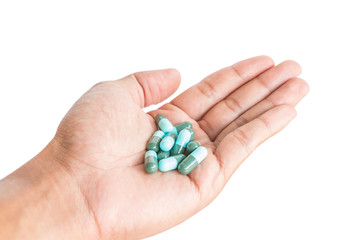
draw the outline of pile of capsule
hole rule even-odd
[[[147,144],[147,151],[145,154],[145,159],[144,163],[146,172],[151,173],[155,173],[158,169],[163,172],[165,172],[177,169],[182,174],[188,174],[207,157],[207,149],[201,145],[198,141],[193,141],[194,137],[194,132],[191,123],[185,122],[175,126],[172,125],[170,121],[166,118],[164,114],[156,114],[155,121],[160,129],[155,132]]]

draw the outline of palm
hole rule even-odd
[[[272,69],[272,61],[265,57],[259,57],[244,61],[211,75],[198,85],[189,89],[171,102],[148,114],[141,110],[144,106],[159,102],[167,97],[177,88],[179,78],[173,70],[139,73],[120,80],[96,85],[79,100],[68,113],[61,124],[57,135],[71,159],[72,169],[78,169],[76,174],[81,176],[80,185],[90,209],[93,213],[101,233],[107,236],[119,236],[136,229],[136,235],[127,236],[138,238],[154,234],[175,225],[189,217],[208,204],[220,191],[235,170],[257,145],[284,127],[294,114],[293,107],[306,93],[306,85],[304,81],[295,78],[299,73],[298,65],[293,62],[286,62]],[[209,156],[188,176],[182,175],[175,171],[165,173],[147,174],[144,170],[143,161],[146,143],[156,129],[156,125],[153,117],[159,112],[163,113],[175,124],[189,120],[193,125],[196,139],[209,149]],[[262,89],[256,77],[261,74]]]

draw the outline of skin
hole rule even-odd
[[[308,93],[308,84],[303,80],[296,77],[301,73],[300,65],[293,61],[285,61],[274,67],[273,60],[266,56],[259,56],[242,61],[213,73],[200,82],[157,110],[147,113],[143,112],[144,107],[161,102],[171,95],[180,85],[180,75],[175,69],[169,69],[136,73],[119,80],[103,82],[95,85],[80,98],[72,107],[59,125],[56,135],[45,149],[33,159],[0,182],[0,239],[139,239],[153,235],[177,225],[207,206],[220,192],[233,173],[257,146],[284,128],[297,115],[293,107]],[[182,175],[175,171],[164,173],[147,174],[144,170],[144,155],[147,142],[157,128],[154,118],[157,113],[164,113],[174,125],[187,121],[192,123],[195,134],[195,139],[208,149],[208,156],[190,175]]]

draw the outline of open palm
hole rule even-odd
[[[185,220],[210,203],[217,195],[240,164],[259,144],[279,131],[295,116],[294,107],[309,90],[304,80],[296,78],[301,72],[299,65],[292,61],[286,61],[274,67],[273,62],[269,57],[261,56],[242,61],[214,73],[181,94],[177,98],[154,111],[147,113],[143,112],[144,107],[161,102],[171,95],[177,88],[180,82],[179,72],[172,69],[136,73],[119,80],[99,83],[92,88],[79,99],[70,110],[61,123],[54,141],[59,142],[64,155],[68,156],[65,164],[77,182],[94,221],[94,225],[103,239],[118,237],[134,239],[149,236],[165,230]],[[174,125],[187,121],[192,123],[196,139],[209,150],[207,158],[188,175],[182,175],[175,171],[164,173],[147,174],[144,169],[144,155],[147,142],[157,128],[154,118],[157,113],[164,113]]]

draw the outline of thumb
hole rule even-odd
[[[136,103],[141,107],[146,107],[155,104],[159,103],[164,100],[170,96],[176,91],[179,86],[180,82],[180,73],[175,69],[162,69],[164,70],[159,70],[139,72],[130,75],[122,79],[117,80],[114,82],[120,85],[128,91],[133,98]]]

